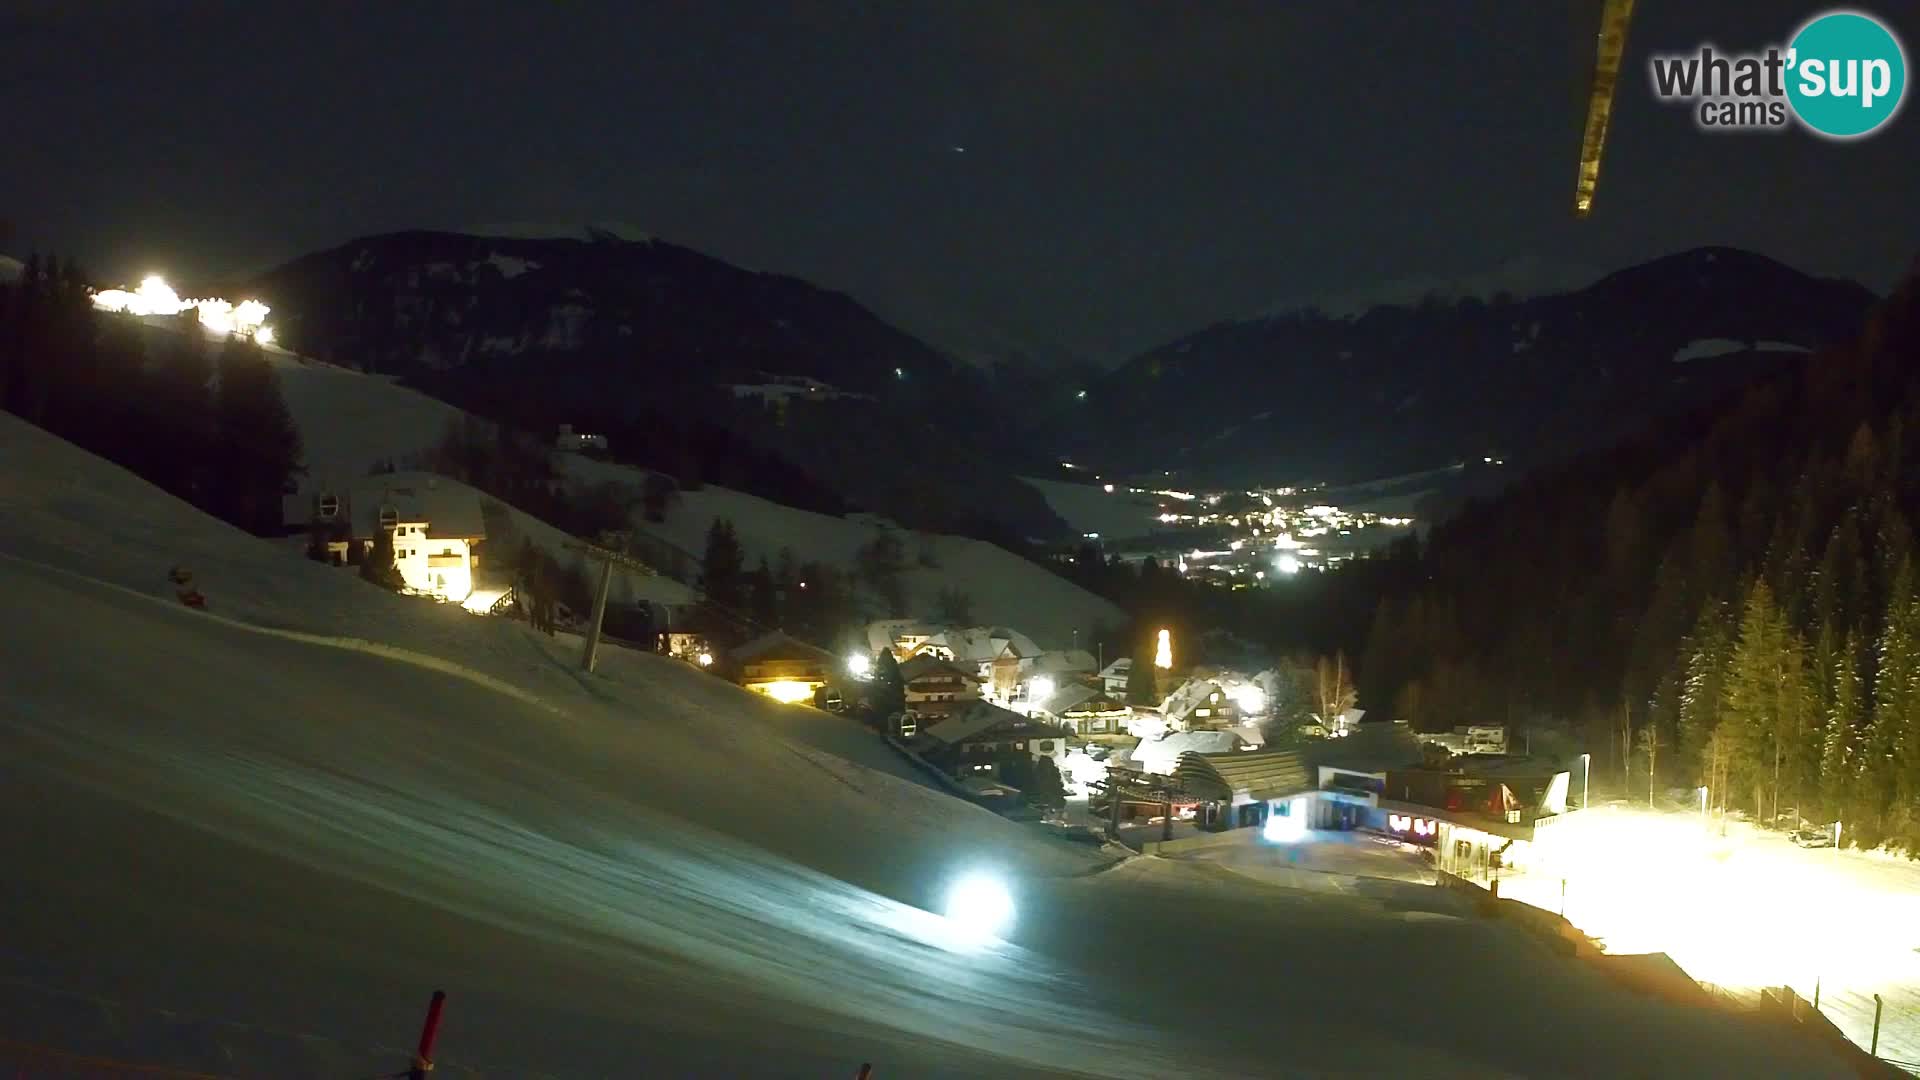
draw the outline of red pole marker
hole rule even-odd
[[[417,1053],[409,1073],[410,1080],[422,1080],[433,1067],[432,1055],[438,1031],[446,995],[444,991],[436,990],[432,996],[422,1031]]]

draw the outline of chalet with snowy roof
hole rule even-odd
[[[921,654],[900,664],[899,669],[904,691],[905,710],[923,719],[945,718],[957,708],[978,698],[978,678],[968,667],[928,654]]]
[[[1216,681],[1209,679],[1190,679],[1165,699],[1159,709],[1170,729],[1177,731],[1231,727],[1239,722],[1239,712],[1231,695]]]
[[[829,683],[836,659],[832,654],[780,632],[776,631],[750,641],[729,653],[726,664],[742,687],[784,703],[804,703],[813,701],[815,694]]]
[[[998,779],[1001,760],[1008,756],[1020,754],[1053,758],[1057,767],[1065,752],[1067,732],[1053,724],[1024,716],[984,701],[974,699],[955,708],[946,718],[922,730],[916,738],[923,758],[958,779],[974,777]]]
[[[458,603],[472,594],[477,563],[476,545],[487,537],[478,494],[464,488],[442,487],[435,476],[395,476],[387,483],[369,482],[344,489],[322,488],[310,496],[304,508],[287,514],[287,521],[313,530],[334,565],[357,561],[351,553],[355,545],[370,547],[383,532],[391,535],[396,563],[408,591]]]
[[[1112,696],[1124,696],[1127,690],[1132,661],[1131,657],[1122,657],[1110,663],[1100,671],[1098,676],[1102,683],[1104,692]]]
[[[1072,683],[1061,687],[1045,699],[1032,705],[1031,714],[1034,718],[1057,723],[1078,735],[1115,735],[1124,733],[1132,711],[1125,703],[1108,695],[1096,687],[1083,683]]]

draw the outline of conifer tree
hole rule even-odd
[[[396,564],[393,531],[378,527],[371,549],[363,557],[360,564],[360,575],[362,579],[392,591],[399,591],[405,587],[404,577]]]
[[[221,351],[214,402],[216,461],[214,469],[214,507],[223,519],[262,536],[276,531],[281,523],[281,499],[290,478],[304,471],[300,465],[302,443],[279,387],[278,379],[260,347],[251,340],[234,336]]]

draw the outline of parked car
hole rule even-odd
[[[1790,837],[1792,843],[1802,848],[1820,848],[1833,846],[1835,841],[1831,827],[1823,828],[1803,827],[1794,831]]]

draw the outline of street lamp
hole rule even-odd
[[[1590,753],[1583,753],[1581,757],[1583,764],[1583,796],[1581,808],[1583,810],[1590,808],[1590,788],[1589,784],[1590,774]]]

